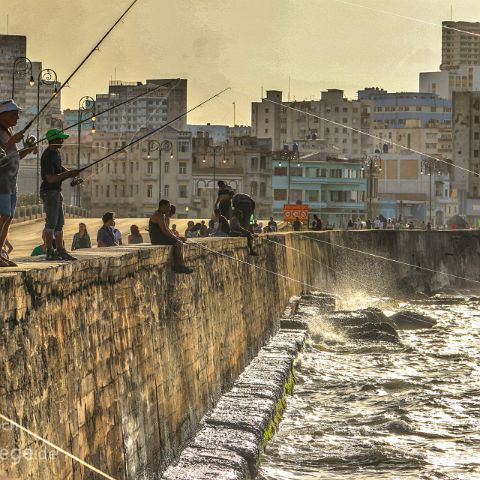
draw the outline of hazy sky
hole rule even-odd
[[[452,3],[454,20],[480,21],[480,0],[349,0],[345,3],[337,0],[139,0],[128,15],[70,83],[71,87],[63,90],[63,107],[75,107],[80,97],[108,91],[108,81],[116,74],[118,80],[133,81],[147,78],[178,77],[188,78],[190,107],[224,87],[231,86],[233,90],[188,116],[190,123],[233,123],[233,101],[237,106],[237,123],[250,124],[250,102],[260,98],[261,88],[284,90],[286,99],[289,77],[291,77],[291,99],[318,98],[322,90],[329,88],[343,88],[349,97],[354,97],[357,90],[369,86],[379,86],[391,91],[418,90],[418,71],[436,71],[440,63],[441,47],[441,28],[424,24],[373,10],[347,5],[353,3],[412,17],[437,24],[449,19]],[[6,33],[6,14],[9,14],[9,33],[27,35],[28,56],[32,60],[42,60],[44,68],[56,69],[60,80],[65,79],[129,4],[132,0],[0,0],[0,33]]]

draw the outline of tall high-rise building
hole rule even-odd
[[[459,210],[460,215],[466,215],[469,220],[478,226],[480,222],[480,106],[480,92],[455,92],[453,96],[453,163],[456,168],[454,172],[454,185],[457,191]]]
[[[12,86],[13,72],[15,60],[26,56],[26,37],[17,35],[0,35],[0,100],[3,100],[12,98]],[[24,77],[15,77],[15,88],[16,92],[15,97],[19,104],[25,104],[25,92],[28,80]]]
[[[461,21],[457,22],[449,21],[445,21],[441,23],[443,27],[442,38],[442,62],[440,66],[440,70],[447,70],[456,69],[461,65],[480,66],[480,22],[469,22]],[[466,33],[464,32],[469,32],[473,34]]]
[[[148,93],[138,99],[97,117],[96,126],[98,131],[113,132],[135,132],[143,128],[149,129],[158,127],[167,122],[172,120],[185,112],[187,107],[187,79],[148,79],[145,84],[141,82],[130,82],[114,81],[110,82],[108,94],[96,94],[96,108],[97,112],[103,111],[128,99],[143,93]],[[186,115],[170,125],[174,128],[182,131],[186,129]],[[160,85],[164,85],[164,87],[149,93]]]

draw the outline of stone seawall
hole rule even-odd
[[[191,437],[202,418],[231,385],[278,327],[278,320],[291,295],[315,288],[333,291],[376,288],[393,291],[411,289],[465,286],[466,281],[359,254],[332,244],[359,249],[412,264],[479,280],[480,232],[325,232],[317,233],[273,235],[258,240],[261,257],[248,257],[243,239],[210,239],[201,244],[223,254],[218,255],[194,244],[187,249],[188,262],[197,268],[192,276],[173,275],[169,249],[145,246],[83,251],[79,263],[50,266],[44,262],[23,263],[19,269],[0,272],[0,412],[118,479],[140,479],[142,475],[161,471]],[[60,455],[47,460],[35,456],[42,446],[25,435],[4,426],[0,428],[1,468],[13,479],[92,479],[100,477]],[[23,452],[32,449],[35,459],[9,455],[14,450]]]

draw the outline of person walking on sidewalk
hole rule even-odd
[[[45,226],[46,261],[59,260],[76,260],[76,258],[70,255],[65,248],[63,238],[64,216],[62,188],[62,182],[67,179],[77,177],[79,170],[69,170],[62,166],[62,161],[60,151],[65,139],[69,138],[68,134],[64,133],[57,129],[49,129],[46,135],[49,144],[43,153],[41,159],[41,174],[42,182],[40,190],[40,194],[43,202],[46,217]],[[55,237],[57,250],[53,250],[53,241]]]

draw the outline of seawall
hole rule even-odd
[[[223,255],[218,255],[194,244],[187,249],[188,260],[197,270],[191,277],[172,274],[170,249],[145,246],[85,251],[79,254],[80,262],[52,266],[40,261],[22,264],[21,269],[0,272],[0,412],[118,479],[140,479],[143,474],[160,472],[188,441],[206,414],[278,328],[279,318],[290,297],[310,288],[343,293],[359,289],[398,294],[400,286],[406,292],[425,289],[469,287],[477,289],[478,283],[368,256],[335,245],[359,249],[432,270],[440,270],[479,281],[480,253],[480,232],[334,232],[279,234],[258,238],[260,257],[248,257],[243,239],[210,239],[201,244]],[[18,431],[0,427],[0,445],[7,453],[0,466],[12,478],[91,479],[99,477],[61,455],[49,460],[12,457],[8,451],[38,451],[41,445]]]

